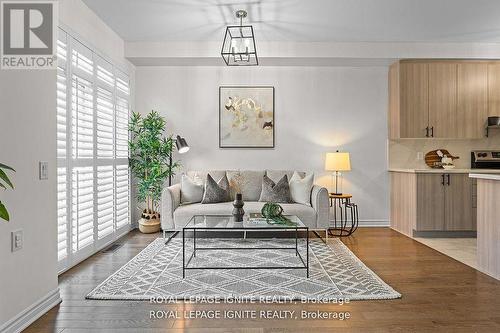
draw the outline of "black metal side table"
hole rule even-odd
[[[351,201],[353,195],[347,194],[337,194],[329,193],[330,205],[333,210],[333,220],[331,220],[333,226],[328,229],[329,235],[343,237],[352,235],[357,229],[359,224],[358,206]]]

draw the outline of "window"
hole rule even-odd
[[[81,42],[60,29],[57,47],[58,57],[57,82],[57,153],[58,247],[59,271],[65,270],[94,253],[107,244],[119,237],[130,229],[130,174],[128,166],[128,129],[130,90],[128,76]]]

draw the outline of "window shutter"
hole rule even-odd
[[[114,229],[114,185],[113,166],[99,166],[97,169],[97,204],[98,226],[98,238],[101,239],[113,233]]]
[[[113,127],[114,129],[113,104],[113,93],[103,88],[99,87],[97,89],[97,158],[113,158],[114,148]]]
[[[117,228],[122,227],[130,223],[129,214],[129,170],[128,165],[117,165],[116,168],[116,201],[115,205],[116,213],[116,220]]]
[[[93,173],[93,167],[78,167],[73,169],[72,176],[72,247],[73,253],[78,251],[87,246],[93,244],[94,226],[94,208]]]
[[[58,59],[57,76],[57,158],[62,159],[66,158],[67,140],[67,78],[66,62],[67,56],[67,44],[65,35],[60,35],[57,45],[57,55]]]
[[[58,239],[58,261],[66,258],[68,254],[67,237],[68,230],[67,205],[67,167],[57,167],[57,211]]]
[[[128,76],[119,70],[111,63],[59,28],[57,48],[58,61],[57,76],[57,149],[58,247],[59,270],[64,270],[90,255],[111,241],[122,235],[130,224],[130,177],[128,165],[128,124],[130,104],[130,89]]]
[[[57,101],[56,117],[57,121],[57,158],[58,162],[57,171],[57,215],[58,243],[57,247],[58,251],[58,260],[62,260],[68,257],[69,248],[68,247],[68,220],[67,173],[67,130],[68,123],[67,110],[67,79],[68,75],[67,70],[67,60],[68,44],[66,32],[60,30],[57,45],[57,55],[58,59],[57,76],[57,87],[56,91]]]

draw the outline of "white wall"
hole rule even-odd
[[[0,200],[7,206],[11,216],[11,222],[0,221],[0,326],[19,313],[57,288],[56,181],[56,116],[55,112],[56,106],[55,90],[56,78],[55,72],[50,70],[29,71],[13,70],[7,71],[0,71],[0,162],[14,167],[17,172],[11,175],[16,190],[0,191]],[[11,253],[10,231],[24,229],[24,248],[20,251]],[[49,161],[49,180],[38,181],[38,161]]]
[[[360,205],[360,219],[377,223],[388,221],[387,126],[387,67],[352,68],[348,67],[263,67],[241,68],[215,67],[136,67],[136,110],[145,114],[154,108],[167,118],[169,132],[184,136],[192,148],[186,155],[182,155],[183,170],[192,169],[295,169],[315,171],[317,184],[330,185],[330,175],[324,171],[324,154],[338,148],[350,152],[353,170],[345,174],[344,191],[352,193],[355,201]],[[276,148],[266,150],[218,149],[218,89],[219,85],[275,85]]]
[[[4,71],[0,70],[0,162],[13,166],[17,172],[11,176],[16,186],[14,191],[0,191],[0,200],[6,204],[11,214],[11,222],[0,221],[0,328],[8,322],[18,319],[28,309],[52,291],[57,290],[58,279],[57,270],[56,161],[56,72],[51,70],[25,71],[18,70]],[[60,22],[105,56],[125,70],[130,70],[133,90],[133,67],[124,57],[123,40],[115,33],[79,0],[59,0],[59,14]],[[10,247],[10,231],[23,229],[25,241],[24,250],[12,253]],[[49,180],[42,181],[38,180],[38,161],[49,161]]]

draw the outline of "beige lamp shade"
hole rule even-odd
[[[336,152],[332,153],[327,153],[326,155],[325,166],[325,170],[328,171],[350,171],[351,169],[350,161],[350,157],[349,153],[345,152]]]

